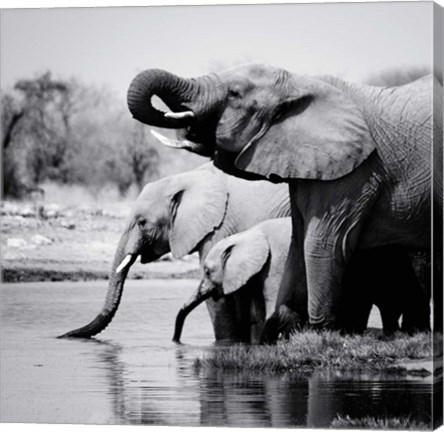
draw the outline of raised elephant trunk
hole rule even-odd
[[[193,311],[196,307],[207,299],[211,297],[212,293],[208,291],[202,294],[201,286],[203,285],[200,284],[196,291],[186,303],[182,307],[179,311],[176,317],[175,328],[174,332],[173,341],[179,343],[185,319],[186,319],[189,313]]]
[[[128,107],[134,118],[144,123],[164,128],[173,128],[175,129],[187,127],[190,123],[190,118],[186,116],[173,118],[166,115],[152,106],[151,99],[154,95],[158,96],[162,101],[166,103],[171,110],[180,112],[188,110],[181,104],[192,101],[196,96],[198,84],[195,80],[187,79],[183,79],[171,73],[157,69],[150,69],[140,73],[133,79],[128,90],[127,97]]]
[[[128,108],[135,119],[143,123],[153,126],[176,129],[186,128],[196,122],[205,119],[212,114],[226,94],[225,87],[215,75],[204,76],[196,79],[184,79],[166,71],[155,69],[148,69],[138,74],[130,84],[127,95]],[[154,96],[158,96],[173,112],[169,113],[162,112],[153,107],[150,99]]]
[[[123,247],[124,241],[122,239],[116,252],[113,263],[107,292],[105,302],[100,313],[88,324],[84,326],[61,335],[59,338],[65,338],[69,337],[76,338],[91,338],[105,329],[112,320],[118,308],[121,298],[126,277],[129,269],[136,259],[137,255],[125,255]]]

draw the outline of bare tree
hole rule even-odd
[[[153,142],[155,140],[148,133],[148,128],[141,124],[133,123],[131,133],[124,149],[125,154],[126,152],[125,158],[131,169],[136,184],[139,191],[141,191],[147,181],[154,179],[158,174],[159,153]]]
[[[67,82],[53,79],[51,73],[47,72],[34,79],[24,79],[17,82],[14,87],[21,97],[21,104],[23,113],[19,140],[27,147],[27,166],[33,183],[38,184],[50,174],[51,169],[58,168],[62,163],[67,146],[66,133],[66,125],[62,122],[60,107],[65,98],[69,98],[70,90]]]
[[[25,114],[25,110],[14,96],[10,93],[3,93],[1,97],[2,152],[2,169],[3,179],[1,193],[2,196],[8,196],[16,198],[21,198],[26,194],[27,188],[26,183],[22,177],[20,162],[16,149],[11,144],[14,142]]]
[[[14,134],[17,129],[19,122],[24,115],[25,111],[24,107],[19,106],[17,102],[11,94],[5,93],[1,98],[1,113],[2,135],[2,148],[7,149],[11,142]]]

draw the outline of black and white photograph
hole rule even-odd
[[[4,9],[0,10],[1,163],[0,422],[32,424],[129,425],[387,430],[433,430],[442,425],[443,285],[443,8],[435,2],[393,2],[41,8]]]

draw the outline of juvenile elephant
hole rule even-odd
[[[146,124],[177,129],[180,140],[172,144],[201,154],[213,156],[217,165],[226,171],[250,178],[257,176],[289,184],[293,226],[291,250],[277,300],[275,318],[279,319],[281,306],[291,310],[295,305],[294,294],[306,287],[308,292],[308,310],[310,323],[317,327],[336,327],[342,277],[350,258],[356,250],[391,245],[415,249],[429,249],[431,242],[431,209],[433,203],[435,230],[438,240],[442,235],[442,87],[434,77],[428,76],[406,85],[387,89],[348,83],[332,77],[313,77],[296,75],[280,68],[265,65],[252,64],[237,67],[215,74],[194,79],[184,79],[164,71],[153,69],[142,72],[132,82],[128,91],[128,106],[134,118]],[[164,113],[153,108],[150,101],[153,95],[159,96],[173,112]],[[442,331],[442,306],[439,301],[435,306],[435,328]],[[293,323],[300,318],[294,313]]]
[[[223,297],[229,297],[236,292],[240,299],[238,314],[241,318],[239,324],[246,334],[245,342],[256,343],[263,341],[267,342],[271,334],[275,333],[273,339],[293,325],[283,325],[282,320],[274,323],[275,327],[268,331],[265,340],[262,334],[266,319],[270,318],[274,308],[290,247],[292,227],[290,218],[281,218],[263,222],[244,232],[227,237],[214,245],[203,262],[203,278],[194,295],[183,306],[176,317],[176,326],[173,340],[179,342],[184,322],[188,314],[203,301],[211,297],[217,301]],[[389,246],[357,252],[350,261],[343,278],[343,295],[340,301],[338,319],[341,329],[347,332],[362,332],[366,329],[372,305],[376,305],[380,311],[384,332],[391,333],[399,329],[399,319],[403,316],[402,330],[410,332],[429,330],[429,298],[420,285],[413,270],[407,251],[399,248]],[[306,290],[297,294],[299,303],[306,307]],[[267,326],[273,326],[274,319],[267,321]]]
[[[283,185],[275,185],[266,181],[250,182],[224,173],[209,163],[199,169],[175,175],[147,184],[135,203],[116,251],[104,306],[95,319],[85,326],[66,333],[63,337],[92,337],[107,327],[117,310],[121,297],[126,276],[131,266],[140,255],[141,263],[152,262],[168,252],[179,258],[195,251],[199,251],[200,261],[204,259],[211,247],[218,241],[228,236],[247,229],[264,220],[288,216],[290,212],[288,189]],[[241,336],[236,320],[236,304],[238,300],[235,296],[228,301],[214,302],[210,299],[207,304],[214,329],[216,339],[240,340]]]
[[[238,314],[241,318],[239,324],[246,337],[242,338],[244,342],[259,343],[265,321],[273,312],[289,249],[291,234],[291,218],[281,218],[263,222],[246,231],[227,237],[214,245],[203,262],[203,278],[195,293],[178,313],[173,340],[179,342],[184,321],[189,313],[206,299],[212,297],[216,302],[225,296],[229,297],[236,293],[240,298]],[[302,291],[300,302],[306,308],[306,293]]]

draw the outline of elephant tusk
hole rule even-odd
[[[166,137],[155,130],[151,130],[152,135],[157,139],[164,145],[170,147],[178,149],[184,149],[200,155],[206,157],[212,157],[213,150],[211,146],[207,148],[204,144],[194,142],[184,139],[171,139]]]
[[[158,132],[154,130],[151,130],[151,134],[163,144],[169,147],[180,149],[191,149],[191,148],[196,145],[187,140],[176,140],[168,138]]]
[[[133,258],[134,257],[130,254],[127,254],[120,264],[117,268],[116,270],[116,274],[120,273],[122,271],[132,262]]]
[[[184,112],[168,112],[164,114],[164,117],[173,119],[182,120],[180,119],[194,118],[195,116],[194,112],[190,111],[186,111]]]

